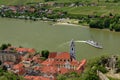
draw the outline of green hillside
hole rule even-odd
[[[38,2],[42,2],[44,0],[11,0],[13,1],[9,0],[0,0],[0,5],[11,5],[22,4],[31,3]]]
[[[0,6],[1,4],[8,5],[21,4],[31,3],[38,2],[51,1],[53,1],[59,3],[68,3],[79,2],[92,3],[90,2],[98,3],[98,1],[101,3],[102,2],[109,1],[110,2],[117,1],[115,0],[11,0],[13,1],[9,0],[0,0]],[[119,1],[120,0],[118,0],[118,1]]]
[[[91,14],[95,15],[93,14],[98,15],[106,15],[110,13],[115,14],[120,14],[120,6],[119,8],[120,3],[115,4],[117,3],[113,4],[112,4],[101,6],[91,6],[77,7],[70,7],[58,8],[54,8],[56,9],[66,11],[70,14],[75,14],[88,15],[93,15]]]
[[[55,9],[66,11],[70,14],[83,15],[108,15],[109,13],[116,14],[120,14],[120,1],[116,2],[113,1],[115,0],[107,0],[110,2],[106,2],[106,0],[99,0],[99,3],[98,0],[78,0],[82,2],[80,3],[87,4],[94,3],[98,5],[99,6],[84,6],[74,7],[70,7],[56,8]],[[61,1],[65,2],[69,1],[67,2],[72,1],[79,1],[77,0],[63,0],[65,1],[61,0],[57,0],[56,2],[63,2]]]
[[[119,11],[120,13],[120,6],[119,8],[120,4],[120,1],[118,0],[11,0],[13,1],[9,0],[0,0],[0,5],[19,5],[24,4],[24,5],[28,3],[35,3],[48,1],[52,1],[58,3],[64,3],[62,4],[67,3],[77,3],[77,2],[85,4],[89,4],[93,3],[99,5],[97,6],[85,6],[79,7],[81,6],[77,7],[68,7],[68,6],[60,8],[52,7],[50,8],[64,11],[66,11],[70,14],[83,15],[93,15],[91,14],[96,15],[105,15],[110,13],[115,14],[120,14]],[[118,1],[119,2],[114,2],[114,1]]]

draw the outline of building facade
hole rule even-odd
[[[6,51],[0,51],[0,61],[2,62],[9,61],[14,62],[18,62],[19,60],[19,54]]]

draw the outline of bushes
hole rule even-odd
[[[0,70],[0,80],[26,80],[21,76],[19,76],[14,74],[7,71],[4,71],[1,67]]]
[[[59,74],[57,77],[57,80],[66,80],[68,78],[64,75]]]
[[[95,72],[91,71],[90,70],[87,74],[86,78],[84,79],[87,80],[99,80],[99,78]]]
[[[43,56],[46,60],[47,59],[49,55],[49,51],[48,50],[45,50],[41,51],[42,58]]]
[[[91,20],[89,24],[90,28],[97,28],[101,29],[108,28],[112,31],[115,30],[116,31],[120,31],[120,25],[119,16],[116,16],[113,18],[112,19],[107,17],[103,18],[99,18],[92,20]]]
[[[84,74],[84,80],[99,80],[99,78],[97,74],[97,70],[101,71],[103,73],[109,72],[108,71],[105,67],[106,62],[109,57],[110,56],[102,56],[91,60],[90,59],[87,65],[87,71],[84,72],[85,76]]]
[[[115,31],[120,31],[120,23],[116,24],[115,24],[113,28],[114,28]]]
[[[83,80],[85,79],[81,79],[81,74],[79,74],[76,72],[72,72],[68,73],[63,75],[64,74],[58,74],[57,79],[58,80],[81,80],[79,79]]]
[[[8,48],[8,47],[12,45],[8,43],[9,44],[2,44],[0,48],[0,50],[4,50]]]
[[[104,24],[102,20],[94,20],[90,22],[89,25],[91,28],[96,28],[103,29],[104,28]]]

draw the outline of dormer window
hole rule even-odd
[[[59,60],[62,61],[62,59]]]
[[[69,58],[68,61],[69,63]]]
[[[55,60],[58,61],[58,59]]]
[[[66,62],[66,59],[64,59],[64,62]]]

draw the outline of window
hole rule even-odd
[[[69,58],[68,61],[69,63]]]
[[[62,61],[62,59],[59,60]]]
[[[56,61],[59,61],[57,58]]]

